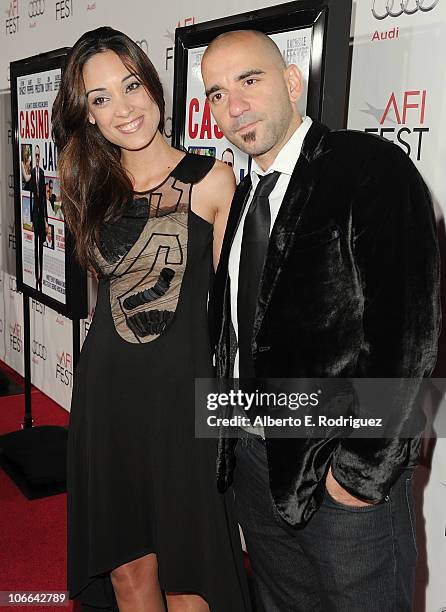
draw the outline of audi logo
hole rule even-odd
[[[398,3],[393,0],[373,0],[372,11],[373,16],[378,20],[382,20],[388,17],[398,17],[403,14],[412,15],[419,11],[424,12],[428,12],[434,9],[439,2],[439,0],[400,0]],[[377,9],[377,5],[382,7],[381,9]]]
[[[47,350],[45,346],[41,344],[34,340],[33,339],[32,346],[32,354],[44,360],[48,359],[47,358]]]
[[[138,46],[147,54],[148,54],[148,41],[145,39],[141,39],[135,41]]]
[[[34,18],[43,15],[45,11],[45,0],[34,0],[29,2],[28,9],[28,14],[29,18]]]

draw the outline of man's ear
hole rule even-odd
[[[295,64],[290,64],[285,70],[285,78],[289,94],[289,97],[292,103],[297,102],[301,95],[303,90],[303,78],[301,73],[299,69]]]

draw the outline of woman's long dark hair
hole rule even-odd
[[[64,216],[68,227],[74,237],[76,254],[82,266],[95,265],[94,248],[101,224],[105,221],[117,218],[132,195],[132,184],[120,161],[120,148],[106,140],[96,125],[88,122],[88,108],[82,72],[86,62],[97,53],[109,50],[114,51],[129,70],[137,76],[159,109],[160,114],[159,131],[164,128],[164,101],[162,85],[154,66],[139,46],[123,33],[108,27],[100,27],[82,35],[72,48],[67,58],[60,88],[53,106],[52,117],[52,136],[58,150],[58,167]]]

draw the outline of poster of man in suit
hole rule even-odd
[[[51,110],[59,85],[61,72],[60,68],[40,72],[20,77],[16,80],[17,92],[17,111],[20,188],[21,239],[18,244],[21,254],[21,270],[23,282],[35,298],[44,302],[47,297],[59,304],[66,305],[66,277],[65,227],[59,194],[60,190],[57,172],[57,152],[51,137]]]
[[[40,165],[41,157],[40,148],[37,144],[35,147],[35,164],[31,171],[30,192],[30,211],[32,228],[34,235],[35,273],[36,290],[42,291],[43,259],[43,245],[46,240],[48,221],[46,199],[46,192],[45,175],[43,170]]]

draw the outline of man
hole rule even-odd
[[[42,291],[43,261],[43,245],[46,239],[48,219],[46,200],[46,188],[44,171],[40,166],[40,148],[37,144],[35,147],[35,164],[31,171],[30,194],[30,206],[31,220],[34,234],[35,266],[36,290]]]
[[[231,148],[226,148],[223,152],[221,157],[221,161],[233,169],[234,174],[237,182],[238,178],[236,172],[234,162],[234,153]]]
[[[295,107],[303,86],[297,66],[286,67],[275,43],[257,31],[225,33],[214,40],[203,56],[202,71],[207,97],[218,126],[232,143],[253,158],[251,174],[238,186],[231,208],[213,291],[212,310],[217,376],[249,378],[397,377],[418,378],[429,374],[434,366],[439,325],[439,268],[435,221],[428,191],[411,161],[398,147],[377,137],[350,131],[332,131],[308,117],[302,118]],[[221,433],[217,463],[219,488],[224,491],[233,480],[239,521],[245,536],[261,607],[266,611],[406,612],[410,610],[416,554],[410,480],[419,455],[420,439],[360,439],[332,437],[321,439],[273,439],[265,430],[240,429],[238,442]],[[401,427],[413,409],[415,390],[401,409]],[[234,335],[239,347],[233,362]]]
[[[234,167],[234,154],[231,148],[226,148],[223,152],[221,157],[221,161],[232,168]]]
[[[53,226],[49,224],[47,224],[46,229],[46,236],[45,245],[47,248],[54,249],[53,236]]]

